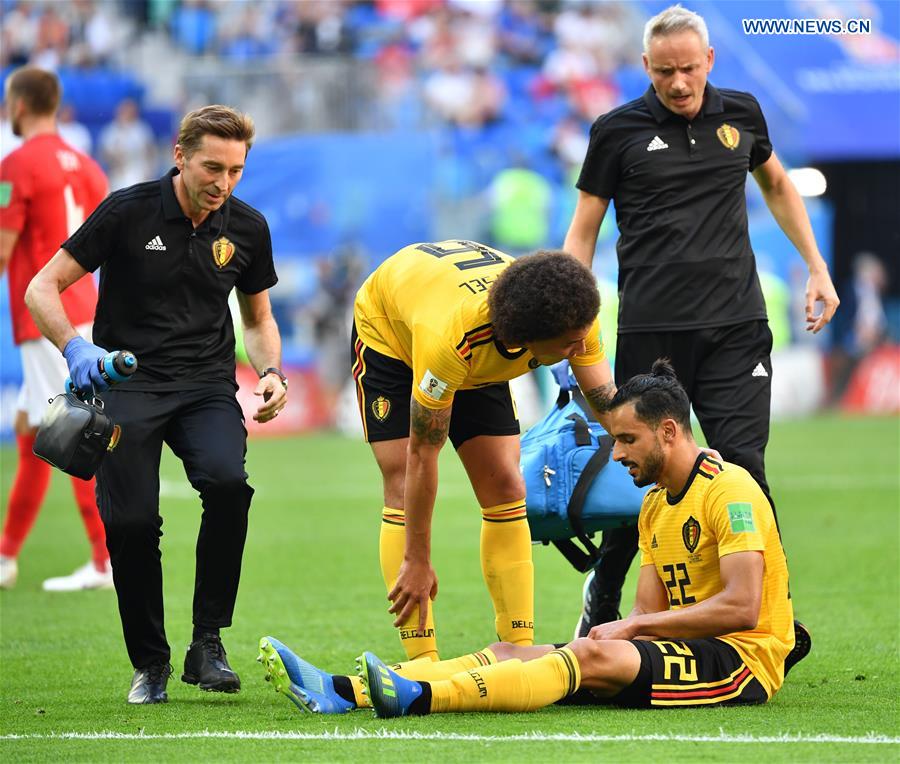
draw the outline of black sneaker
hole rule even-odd
[[[793,666],[807,656],[811,650],[812,644],[812,639],[809,631],[800,621],[794,620],[795,638],[795,645],[785,659],[784,674],[786,676]]]
[[[127,699],[128,704],[152,704],[169,702],[166,689],[168,679],[172,672],[172,667],[169,662],[152,664],[144,669],[136,669]]]
[[[620,619],[619,609],[621,593],[614,595],[600,591],[596,582],[595,571],[592,570],[586,578],[583,588],[583,611],[575,630],[574,638],[587,637],[591,629],[596,625]]]
[[[233,693],[240,691],[240,679],[228,664],[225,650],[218,635],[204,634],[190,645],[185,658],[184,672],[181,678],[185,683],[198,685],[202,690]]]

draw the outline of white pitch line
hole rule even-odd
[[[871,733],[864,736],[841,736],[822,733],[813,735],[786,733],[771,736],[733,735],[723,732],[718,735],[631,734],[613,735],[566,733],[538,733],[503,735],[485,735],[435,732],[429,733],[382,729],[373,731],[362,729],[316,733],[308,733],[291,731],[273,732],[239,731],[205,731],[174,733],[126,733],[107,731],[90,733],[72,732],[57,732],[46,734],[14,734],[0,735],[0,740],[142,740],[223,739],[252,740],[323,741],[374,740],[398,740],[501,743],[506,742],[670,742],[754,744],[793,744],[900,745],[900,738]]]

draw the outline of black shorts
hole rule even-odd
[[[412,369],[402,361],[382,354],[365,345],[359,337],[354,322],[351,338],[351,361],[359,408],[363,424],[365,440],[370,443],[410,437],[410,404],[413,380]],[[456,449],[473,437],[485,435],[497,436],[520,435],[520,429],[515,407],[508,384],[504,382],[468,390],[459,390],[454,394],[448,438]]]
[[[737,651],[729,644],[718,638],[686,640],[631,640],[641,654],[641,667],[635,681],[616,696],[609,698],[599,698],[588,690],[581,689],[561,702],[576,705],[616,705],[629,708],[709,706],[716,705],[748,705],[765,703],[768,699],[766,690],[750,671]]]

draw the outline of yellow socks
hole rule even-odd
[[[436,661],[426,658],[405,662],[391,666],[394,671],[404,678],[420,681],[433,682],[449,679],[459,673],[475,668],[483,667],[497,663],[497,658],[488,647],[480,651],[453,659],[442,661]],[[356,675],[347,676],[350,682],[353,692],[354,700],[358,708],[370,708],[372,704],[368,696],[362,692],[364,687],[362,680]]]
[[[482,509],[481,544],[482,572],[494,606],[496,632],[500,640],[522,645],[532,645],[534,640],[534,575],[530,532],[526,517],[525,502],[521,500]]]
[[[357,708],[371,708],[372,704],[370,699],[364,691],[365,686],[361,678],[358,675],[352,674],[346,677],[350,682],[353,693],[353,699],[356,704]]]
[[[481,548],[482,572],[494,606],[496,632],[500,640],[522,645],[532,645],[534,638],[534,589],[530,534],[525,513],[525,500],[520,500],[482,509]],[[403,558],[405,547],[405,515],[403,510],[383,507],[380,537],[380,561],[383,578],[388,592],[393,588]],[[399,628],[401,643],[409,660],[423,659],[438,660],[438,654],[432,602],[426,623],[425,636],[416,636],[418,610]]]
[[[497,658],[488,647],[480,651],[453,659],[440,661],[419,660],[401,663],[390,668],[402,677],[418,681],[434,682],[448,679],[461,672],[497,664]]]
[[[561,648],[535,660],[525,662],[515,659],[480,668],[475,668],[456,674],[449,680],[431,682],[431,713],[471,711],[505,711],[510,712],[531,711],[548,705],[576,691],[581,681],[580,670],[575,656],[569,648]]]
[[[383,507],[379,549],[381,569],[387,591],[390,592],[394,585],[403,559],[405,548],[405,514],[403,510]],[[426,622],[425,636],[416,636],[419,616],[417,607],[405,623],[399,627],[399,634],[402,646],[410,660],[425,658],[434,661],[438,660],[438,656],[433,613],[434,606],[432,601]]]

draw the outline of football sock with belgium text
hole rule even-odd
[[[534,638],[534,575],[531,540],[524,499],[482,509],[481,542],[481,562],[483,575],[494,606],[496,632],[500,640],[520,645],[532,645]]]
[[[524,662],[517,659],[504,661],[493,665],[461,672],[446,680],[430,682],[431,698],[430,709],[431,713],[471,711],[500,711],[511,712],[532,711],[555,702],[577,690],[581,680],[577,659],[569,648],[561,648],[535,660]]]
[[[498,659],[488,647],[480,651],[448,660],[435,661],[425,658],[392,665],[391,669],[404,678],[416,681],[434,682],[448,679],[461,672],[496,664]],[[336,692],[347,701],[355,702],[358,708],[371,708],[371,701],[363,691],[364,686],[362,681],[357,675],[343,677],[334,675],[333,680]]]
[[[497,658],[489,648],[452,659],[437,661],[418,660],[400,663],[389,667],[403,678],[419,681],[431,682],[449,679],[460,672],[486,667],[498,663]]]
[[[383,507],[379,549],[382,574],[387,591],[391,591],[396,581],[405,551],[405,514],[403,510]],[[424,636],[417,636],[419,612],[417,607],[406,621],[399,628],[399,634],[402,646],[410,660],[426,658],[433,661],[439,660],[438,655],[433,613],[434,605],[431,601],[426,622]]]

